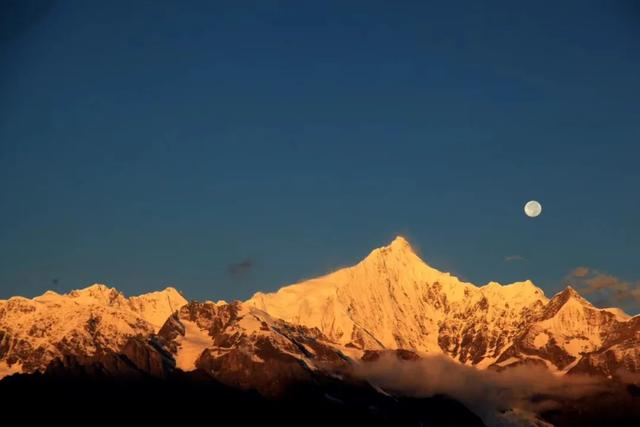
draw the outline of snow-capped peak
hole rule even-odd
[[[73,295],[102,295],[105,293],[114,292],[112,291],[119,292],[114,288],[110,287],[105,284],[99,283],[95,283],[87,287],[80,289],[71,291],[70,294]]]
[[[127,300],[123,294],[116,289],[103,284],[97,283],[82,289],[72,291],[64,296],[74,299],[77,303],[84,304],[96,304],[119,305],[126,304]]]
[[[389,260],[393,259],[398,260],[410,261],[424,263],[416,253],[407,239],[401,236],[396,236],[389,244],[372,250],[361,262],[365,262],[378,260],[382,258]]]
[[[405,348],[425,352],[459,352],[463,325],[456,326],[463,318],[477,317],[480,322],[496,322],[496,335],[501,333],[514,334],[524,312],[538,310],[547,300],[542,291],[529,281],[504,286],[494,283],[482,288],[462,281],[449,273],[443,272],[426,264],[413,250],[407,240],[399,236],[388,245],[374,250],[364,259],[352,267],[345,268],[321,277],[285,287],[272,294],[257,293],[246,303],[265,311],[277,318],[311,327],[317,327],[328,337],[344,345],[366,349],[387,348]],[[478,348],[472,351],[484,354],[460,355],[462,359],[477,359],[487,352],[495,353],[505,338],[486,337],[488,349]],[[453,341],[443,342],[442,332],[448,328],[455,328],[448,333]],[[478,334],[493,334],[491,325],[478,329]]]
[[[571,285],[567,285],[564,290],[555,294],[551,299],[549,303],[549,308],[559,307],[569,302],[573,302],[577,304],[591,308],[595,308],[591,303],[580,295]]]
[[[523,306],[535,303],[537,301],[545,303],[549,300],[545,296],[543,291],[539,288],[530,280],[520,281],[509,284],[503,285],[497,282],[492,281],[481,287],[480,290],[489,298],[498,298],[508,302],[513,305],[514,304]]]
[[[407,239],[402,236],[398,235],[394,239],[390,244],[380,249],[391,251],[402,252],[407,252],[412,254],[416,254],[415,253],[411,245]]]
[[[558,295],[565,295],[568,297],[579,298],[585,301],[582,297],[571,285],[567,285],[564,290],[558,293]]]
[[[340,270],[334,274],[347,270],[370,277],[362,277],[361,279],[371,284],[375,283],[370,276],[374,276],[379,279],[379,275],[389,275],[404,282],[425,283],[432,283],[436,282],[450,289],[451,297],[462,297],[465,287],[470,286],[448,272],[444,272],[430,266],[416,254],[411,245],[403,236],[397,236],[390,244],[373,250],[361,261],[356,265],[350,268]],[[352,285],[356,282],[352,280]]]
[[[555,294],[550,300],[546,311],[548,316],[555,314],[557,311],[566,306],[571,305],[596,312],[605,312],[611,314],[619,321],[623,322],[629,320],[631,317],[621,309],[616,307],[602,308],[595,307],[593,304],[579,294],[571,285],[567,285],[565,289]]]
[[[161,291],[157,291],[129,298],[129,304],[133,310],[137,312],[147,321],[153,325],[156,330],[160,329],[170,314],[174,312],[187,303],[187,300],[183,297],[179,291],[172,287],[168,287]]]
[[[356,265],[316,278],[285,287],[272,294],[258,293],[246,303],[281,319],[310,327],[316,327],[332,340],[350,349],[374,350],[382,348],[411,350],[421,353],[444,353],[461,362],[482,367],[496,366],[502,368],[523,363],[543,363],[557,371],[567,372],[578,364],[584,352],[591,352],[603,346],[612,332],[627,328],[635,330],[628,317],[614,309],[597,309],[570,286],[550,299],[530,280],[503,285],[492,281],[480,288],[428,265],[415,253],[406,239],[398,237],[388,245],[374,250]],[[629,331],[614,336],[634,336]]]
[[[409,242],[403,236],[397,236],[392,242],[385,246],[380,247],[373,250],[360,263],[376,263],[383,262],[390,263],[396,262],[405,263],[419,260],[419,257],[415,253]]]
[[[584,298],[570,285],[563,290],[554,295],[548,302],[540,314],[531,318],[526,327],[516,339],[513,345],[502,354],[496,364],[501,367],[514,366],[524,363],[543,363],[556,372],[565,373],[577,367],[585,354],[594,352],[611,345],[613,337],[619,337],[628,319],[624,314],[614,310],[597,308]]]
[[[173,288],[128,298],[116,289],[102,284],[95,284],[86,288],[72,291],[62,295],[50,290],[35,298],[13,297],[6,301],[0,303],[0,340],[2,347],[0,353],[0,362],[10,367],[19,365],[21,370],[28,372],[44,369],[50,361],[63,355],[91,355],[103,350],[118,350],[129,337],[136,335],[149,335],[159,330],[169,316],[188,302]]]

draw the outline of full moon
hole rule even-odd
[[[540,203],[534,200],[527,202],[524,207],[524,210],[527,216],[532,217],[536,217],[540,215],[542,211],[542,207]]]

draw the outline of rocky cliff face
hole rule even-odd
[[[570,286],[551,299],[540,314],[529,321],[507,350],[500,357],[495,366],[499,367],[514,366],[525,363],[541,364],[554,371],[566,373],[576,366],[586,354],[599,351],[609,347],[609,337],[628,327],[631,323],[625,318],[606,310],[596,308],[583,298]]]
[[[621,379],[627,381],[634,379],[636,383],[640,383],[640,330],[640,317],[636,316],[628,321],[617,324],[608,335],[604,337],[602,345],[596,347],[593,351],[584,353],[569,371],[569,373],[583,373]]]
[[[290,383],[309,381],[316,373],[339,372],[348,368],[350,360],[316,328],[309,328],[274,319],[265,312],[238,302],[231,303],[191,302],[183,307],[169,319],[161,330],[159,336],[174,357],[178,368],[184,371],[202,370],[223,383],[247,389],[256,389],[265,394],[278,394]]]

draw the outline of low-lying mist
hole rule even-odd
[[[525,366],[510,368],[502,371],[484,370],[460,364],[444,356],[432,356],[417,360],[401,360],[392,353],[384,353],[376,360],[359,364],[356,371],[359,376],[387,391],[417,397],[426,397],[440,394],[449,396],[460,401],[481,417],[487,425],[545,425],[531,415],[554,409],[568,401],[574,401],[583,397],[600,395],[607,392],[610,387],[605,380],[580,375],[562,376],[555,375],[543,367]]]

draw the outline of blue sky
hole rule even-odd
[[[549,294],[561,289],[566,274],[581,265],[633,282],[640,279],[636,255],[640,252],[640,101],[640,9],[631,1],[529,2],[517,5],[512,2],[321,2],[27,1],[6,3],[0,10],[0,203],[0,296],[34,295],[52,287],[64,291],[103,281],[130,295],[172,284],[192,298],[245,298],[258,290],[267,290],[353,263],[399,234],[407,236],[431,265],[477,283],[531,278]],[[526,219],[521,208],[528,199],[541,200],[545,211],[536,220]],[[523,260],[504,261],[515,254]]]

